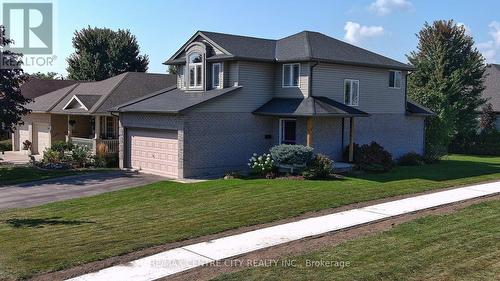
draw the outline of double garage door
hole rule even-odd
[[[174,178],[178,178],[178,161],[179,157],[178,148],[177,131],[167,130],[163,130],[153,131],[149,130],[129,129],[128,132],[129,161],[131,168],[139,170],[143,172]]]

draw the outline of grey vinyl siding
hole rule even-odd
[[[276,97],[285,98],[302,98],[308,96],[309,87],[309,83],[310,63],[300,63],[300,72],[299,87],[284,88],[282,87],[283,75],[283,64],[275,64],[275,91]]]
[[[274,65],[269,63],[249,62],[239,61],[236,68],[230,67],[229,74],[230,83],[235,81],[235,74],[238,79],[237,81],[239,86],[243,87],[234,93],[231,93],[226,96],[209,102],[196,108],[196,112],[252,112],[267,102],[273,97],[274,77]],[[237,73],[233,72],[237,69]]]
[[[403,77],[400,89],[389,88],[389,70],[385,69],[362,67],[331,64],[318,64],[313,71],[313,95],[320,96],[325,96],[340,102],[344,102],[344,79],[350,79],[359,80],[359,106],[356,108],[369,113],[405,113],[405,72],[403,72]]]
[[[238,84],[239,76],[238,78],[239,68],[239,63],[237,62],[228,62],[225,64],[224,71],[224,77],[227,77],[227,79],[224,79],[224,87],[230,87],[234,86]]]

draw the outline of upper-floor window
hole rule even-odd
[[[389,88],[394,88],[399,89],[401,88],[402,78],[402,72],[400,71],[396,71],[393,70],[389,71]]]
[[[212,84],[213,88],[222,88],[221,85],[220,77],[221,71],[221,63],[215,63],[213,64],[212,65]]]
[[[300,69],[300,65],[299,63],[295,63],[293,64],[283,64],[283,78],[282,87],[298,87],[299,85]]]
[[[201,54],[199,53],[193,53],[189,55],[188,60],[189,85],[189,88],[196,89],[202,88],[203,86],[203,59]]]
[[[345,81],[344,79],[344,96],[345,104],[348,105],[353,106],[357,106],[359,102],[359,80],[346,79]]]

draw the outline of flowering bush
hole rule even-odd
[[[253,174],[264,176],[272,172],[274,164],[274,160],[272,158],[270,154],[264,154],[260,156],[255,153],[254,153],[252,157],[249,160],[248,166],[250,167]]]

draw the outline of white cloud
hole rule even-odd
[[[496,47],[500,47],[500,23],[499,23],[496,21],[492,21],[489,25],[490,31],[489,33],[492,37],[494,41]]]
[[[459,22],[455,25],[460,26],[462,26],[465,30],[465,34],[470,36],[472,35],[472,31],[470,27],[463,23]]]
[[[384,34],[384,28],[381,26],[363,26],[358,23],[349,21],[345,23],[344,29],[346,32],[344,36],[345,40],[351,43],[358,43],[364,39],[374,37],[380,36]]]
[[[485,42],[481,42],[476,44],[477,49],[481,52],[487,63],[496,63],[496,56],[500,48],[500,23],[496,21],[493,21],[488,25],[489,29],[489,34],[492,39]]]
[[[487,63],[495,63],[496,58],[496,54],[497,50],[496,50],[494,41],[492,40],[489,41],[476,44],[477,49],[481,52]]]
[[[377,14],[381,16],[387,15],[394,11],[398,10],[401,11],[405,11],[409,10],[413,8],[413,6],[411,2],[407,0],[376,0],[376,1],[370,4],[369,9]]]

